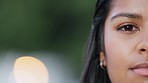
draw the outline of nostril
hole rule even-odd
[[[141,49],[142,52],[147,51],[145,49]]]

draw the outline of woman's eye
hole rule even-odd
[[[141,30],[137,27],[133,25],[127,24],[129,25],[124,25],[119,27],[117,30],[120,31],[133,32]]]

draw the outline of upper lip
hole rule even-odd
[[[144,68],[148,68],[148,63],[141,63],[139,64],[138,64],[131,68],[132,69]]]

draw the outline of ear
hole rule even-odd
[[[102,61],[103,66],[106,66],[107,65],[106,60],[105,54],[102,52],[100,52],[100,56],[99,57],[101,63]]]

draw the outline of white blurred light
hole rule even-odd
[[[70,63],[67,63],[67,58],[60,55],[55,54],[47,52],[34,52],[28,53],[12,51],[7,51],[5,52],[0,52],[0,57],[1,55],[0,62],[0,83],[79,83],[79,81],[78,79],[74,77],[73,70],[71,67],[73,65],[67,65]],[[45,80],[46,76],[47,76],[48,81],[46,82],[38,82],[40,81],[35,82],[37,77],[37,80],[41,80],[41,81]],[[29,56],[24,56],[24,55],[28,55]],[[41,72],[42,70],[42,74]]]
[[[16,80],[17,83],[48,83],[48,78],[49,78],[47,69],[44,64],[44,63],[39,60],[36,58],[28,56],[23,56],[25,57],[21,57],[17,59],[14,66],[14,70],[13,73],[14,71],[14,76]]]

